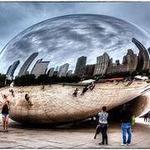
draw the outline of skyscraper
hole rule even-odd
[[[86,69],[85,74],[86,77],[92,77],[94,72],[95,66],[95,64],[89,64],[91,65],[86,65]]]
[[[83,56],[79,57],[76,64],[75,73],[76,76],[80,76],[80,77],[84,75],[85,74],[86,64],[87,57]]]
[[[17,61],[16,61],[11,65],[9,67],[7,71],[6,75],[8,79],[12,80],[14,76],[14,73],[20,62],[19,60]]]
[[[97,62],[95,66],[94,73],[94,75],[99,75],[104,76],[102,75],[106,74],[107,69],[109,64],[110,59],[108,54],[106,52],[101,56],[97,57]]]
[[[143,72],[148,72],[150,67],[149,55],[147,50],[139,41],[134,38],[132,38],[132,42],[136,45],[139,50],[138,59],[137,72],[140,72],[138,73]]]
[[[127,72],[131,73],[135,72],[138,64],[138,56],[135,54],[134,53],[132,49],[128,49],[127,56],[126,54],[123,58],[123,64],[126,65],[127,65]]]
[[[58,74],[59,77],[66,77],[67,72],[69,67],[69,64],[67,63],[65,64],[61,66],[60,66]]]
[[[47,68],[49,64],[49,61],[42,61],[42,59],[39,59],[35,64],[31,72],[32,75],[33,73],[36,77],[37,79],[38,76],[46,74]]]
[[[51,77],[54,75],[54,68],[50,68],[48,72],[48,76]]]
[[[29,67],[33,61],[38,55],[38,52],[36,52],[34,53],[28,57],[28,58],[24,63],[21,68],[18,74],[19,77],[23,75],[27,75],[26,74]]]
[[[67,77],[71,76],[73,71],[71,70],[68,71],[66,76],[69,76]]]

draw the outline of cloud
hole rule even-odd
[[[109,2],[100,2],[88,3],[84,2],[84,3],[67,2],[63,3],[47,2],[42,3],[40,2],[18,2],[14,3],[8,2],[1,2],[0,5],[0,50],[1,51],[4,46],[15,36],[22,31],[31,26],[46,19],[50,18],[64,15],[81,13],[86,14],[100,14],[112,16],[131,22],[139,26],[148,32],[149,32],[150,22],[150,2],[124,2],[126,3],[120,2],[111,3]],[[65,29],[60,29],[61,34],[70,31],[70,33],[66,34],[66,39],[71,41],[71,39],[76,39],[76,43],[75,47],[76,49],[80,48],[80,42],[85,41],[86,45],[84,48],[89,47],[92,43],[96,45],[94,49],[98,47],[96,39],[99,38],[105,43],[111,42],[111,37],[114,41],[116,37],[114,32],[110,34],[103,39],[102,40],[103,35],[108,33],[103,27],[99,27],[93,20],[93,26],[95,29],[95,39],[89,39],[89,35],[88,31],[85,38],[80,31],[76,30],[69,30],[69,27]],[[33,46],[36,50],[40,44],[41,49],[44,49],[46,44],[48,45],[50,41],[47,41],[47,36],[50,37],[50,35],[44,36],[44,40],[42,34],[46,35],[47,31],[40,30],[36,32],[36,37],[34,35],[34,33],[30,33],[30,39],[26,41],[26,40],[18,44],[16,48],[25,47],[27,43],[33,50]],[[58,51],[61,47],[61,45],[57,45],[57,41],[52,41],[50,49],[53,51],[52,47],[58,46]],[[30,40],[36,40],[32,38],[37,38],[39,43],[34,42],[36,45],[30,45]],[[113,48],[113,42],[112,45],[107,47]],[[101,33],[97,31],[101,28]],[[120,34],[125,35],[120,30]],[[104,48],[100,44],[99,47]],[[118,46],[121,45],[118,41]],[[16,55],[16,50],[13,55]],[[43,43],[39,41],[46,41]],[[55,30],[51,31],[55,33]],[[29,52],[29,49],[25,50]],[[25,54],[19,54],[20,56]],[[59,32],[57,36],[59,37]],[[115,50],[115,45],[114,48]]]

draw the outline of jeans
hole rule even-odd
[[[122,134],[123,144],[130,144],[131,142],[131,123],[123,123],[121,124]],[[126,134],[128,134],[128,138],[126,141]]]
[[[101,131],[102,137],[102,144],[108,144],[108,140],[107,131],[107,124],[100,124]]]

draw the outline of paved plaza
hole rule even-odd
[[[54,149],[65,148],[73,149],[86,148],[97,148],[95,149],[102,148],[150,148],[150,124],[148,123],[144,125],[145,124],[138,123],[136,124],[133,130],[133,141],[131,146],[120,146],[121,142],[121,136],[119,124],[113,124],[115,123],[110,124],[109,131],[108,129],[109,145],[107,146],[101,146],[97,144],[101,141],[100,136],[97,136],[97,139],[93,139],[94,134],[95,130],[94,125],[92,126],[88,126],[82,123],[81,125],[73,126],[72,127],[68,126],[65,127],[63,126],[57,128],[43,127],[29,127],[18,124],[12,121],[11,120],[9,131],[7,132],[3,132],[2,128],[2,124],[0,124],[1,131],[0,134],[0,148],[10,148],[17,149],[15,148],[24,149],[32,149],[34,148],[41,149],[56,148]]]

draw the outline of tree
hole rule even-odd
[[[16,77],[14,81],[15,85],[18,86],[27,86],[34,85],[36,83],[35,80],[35,75],[31,75],[33,74],[29,75],[24,75],[20,77]]]
[[[5,86],[6,76],[7,75],[1,74],[0,75],[0,87],[4,87]]]

